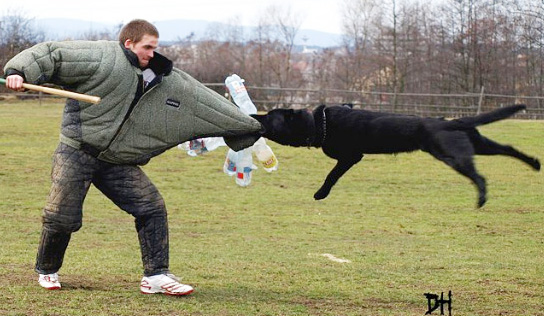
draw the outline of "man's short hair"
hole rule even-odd
[[[126,24],[121,30],[119,34],[119,40],[122,45],[125,41],[129,39],[135,43],[141,41],[144,35],[149,35],[159,37],[159,33],[157,29],[154,25],[147,21],[142,19],[135,19]]]

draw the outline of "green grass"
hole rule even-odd
[[[247,189],[236,186],[233,179],[222,173],[225,147],[195,159],[176,149],[170,150],[143,167],[165,198],[169,212],[171,270],[197,289],[190,297],[180,298],[139,294],[138,287],[142,270],[133,219],[92,188],[85,202],[83,228],[74,234],[61,271],[62,291],[47,292],[38,286],[33,268],[41,226],[40,215],[48,192],[51,155],[57,144],[62,108],[60,103],[17,102],[0,104],[0,289],[0,315],[424,315],[427,309],[424,293],[453,292],[453,315],[544,315],[544,178],[521,162],[505,157],[476,157],[477,168],[488,180],[488,202],[484,208],[476,209],[476,189],[464,178],[425,153],[368,156],[343,177],[324,201],[314,201],[312,197],[335,162],[316,149],[292,148],[270,143],[280,162],[280,170],[268,175],[262,168],[254,172],[253,182]],[[512,144],[527,153],[544,159],[544,122],[509,120],[482,127],[481,132],[500,142]],[[351,263],[337,263],[323,257],[324,252],[347,259]]]

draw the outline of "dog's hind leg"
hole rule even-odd
[[[471,157],[469,158],[465,158],[460,161],[456,161],[452,166],[454,169],[471,180],[477,188],[479,197],[478,200],[478,208],[482,207],[486,202],[487,198],[486,179],[477,172]]]
[[[362,156],[355,160],[338,160],[335,166],[327,176],[323,184],[319,190],[314,194],[314,199],[319,200],[326,198],[329,194],[332,188],[336,183],[340,177],[341,177],[355,164],[359,162],[362,158]]]
[[[486,201],[486,183],[485,178],[478,173],[473,162],[473,158],[475,151],[472,143],[465,133],[459,132],[447,132],[435,135],[435,142],[429,143],[425,150],[437,159],[445,163],[456,171],[470,179],[476,187],[479,195],[478,202],[478,207],[482,207]]]
[[[482,207],[486,202],[487,198],[486,195],[487,191],[486,186],[486,182],[485,178],[478,173],[475,167],[471,156],[459,156],[451,157],[437,156],[433,154],[436,158],[444,162],[458,172],[463,175],[470,179],[476,187],[478,191],[478,208]]]
[[[508,145],[503,145],[496,142],[483,136],[477,132],[475,133],[470,133],[469,136],[472,142],[476,154],[481,155],[503,155],[508,156],[519,159],[527,164],[537,171],[541,169],[541,164],[537,158],[531,157],[519,151],[513,147]]]

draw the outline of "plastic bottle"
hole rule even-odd
[[[243,187],[247,186],[251,183],[252,171],[256,168],[253,164],[252,157],[252,148],[247,148],[237,152],[238,158],[237,156],[236,169],[236,178],[235,180],[238,185]]]
[[[232,176],[236,174],[236,165],[238,156],[237,152],[236,152],[231,149],[229,149],[224,163],[223,169],[224,173],[230,176]]]
[[[274,171],[278,169],[278,161],[276,157],[271,149],[266,143],[265,139],[261,137],[255,143],[252,148],[258,160],[266,171],[270,172]]]
[[[207,151],[212,151],[222,146],[226,146],[226,143],[225,143],[223,138],[221,137],[210,137],[206,138],[201,139],[204,143],[204,147],[206,150]]]
[[[202,138],[189,141],[182,144],[178,145],[178,148],[182,149],[187,150],[187,154],[194,157],[216,149],[221,146],[226,146],[226,145],[222,137],[209,137],[207,138]]]
[[[227,160],[233,161],[235,159],[236,163],[236,183],[241,186],[248,186],[251,182],[252,171],[257,168],[253,163],[252,153],[254,152],[266,171],[270,172],[278,169],[278,163],[277,159],[268,145],[266,145],[264,138],[260,138],[254,145],[253,147],[247,148],[241,151],[237,152],[237,157],[235,158],[229,158],[230,151],[225,161],[224,170],[227,174],[228,169]],[[233,74],[225,79],[225,84],[234,102],[240,109],[243,113],[248,115],[257,113],[256,107],[251,100],[244,84],[244,80],[237,75]]]
[[[244,82],[245,80],[241,78],[238,75],[234,74],[225,79],[225,84],[229,92],[232,97],[235,104],[240,108],[243,113],[248,115],[257,113],[257,109],[251,100],[245,87]]]
[[[200,155],[206,152],[207,152],[207,148],[205,146],[204,140],[202,139],[197,139],[189,141],[189,149],[187,153],[191,156],[195,156]]]

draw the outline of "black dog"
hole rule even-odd
[[[443,162],[471,180],[477,188],[479,193],[478,208],[486,203],[486,181],[476,170],[473,161],[473,155],[504,155],[514,157],[526,163],[536,170],[540,170],[541,165],[538,159],[526,155],[510,146],[499,144],[481,135],[475,127],[504,119],[525,108],[525,105],[516,105],[499,109],[476,116],[450,120],[412,116],[352,109],[345,106],[334,106],[328,107],[321,105],[312,112],[308,110],[275,109],[264,115],[251,115],[262,124],[264,129],[263,136],[280,144],[297,147],[310,146],[321,148],[326,155],[337,160],[337,164],[328,175],[322,187],[315,193],[314,198],[318,200],[327,197],[331,189],[340,177],[363,158],[363,154],[390,154],[420,150],[427,152],[437,159]]]

